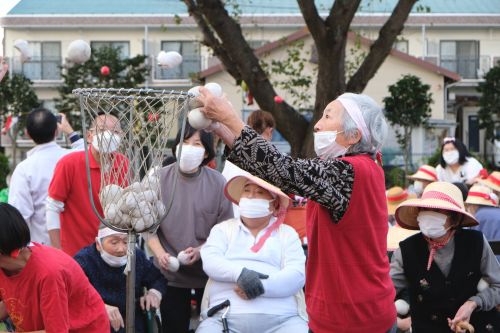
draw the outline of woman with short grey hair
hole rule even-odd
[[[310,330],[315,333],[332,332],[386,332],[392,329],[396,321],[396,313],[394,305],[394,289],[389,274],[389,263],[386,253],[386,237],[388,230],[384,175],[382,168],[375,160],[381,161],[379,151],[387,135],[387,125],[380,107],[369,96],[347,93],[342,95],[327,105],[320,120],[315,124],[314,145],[318,157],[311,159],[296,159],[281,153],[270,143],[244,124],[226,98],[213,96],[206,89],[200,88],[204,114],[216,122],[211,128],[226,142],[228,159],[243,169],[279,187],[286,193],[291,193],[310,199],[307,209],[307,234],[309,255],[306,274],[306,299]]]

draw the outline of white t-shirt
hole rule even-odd
[[[479,161],[472,157],[468,157],[465,163],[455,172],[448,166],[444,169],[440,164],[436,168],[437,176],[439,181],[452,182],[469,182],[479,174],[483,167]]]

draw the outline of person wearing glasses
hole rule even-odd
[[[97,235],[100,222],[93,209],[90,201],[86,171],[86,151],[78,151],[65,156],[57,163],[52,180],[49,186],[46,207],[46,214],[47,228],[52,246],[61,249],[73,257],[78,251],[94,242]],[[108,183],[123,186],[127,186],[125,177],[128,171],[128,160],[121,154],[117,152],[119,147],[122,134],[122,130],[118,118],[110,114],[101,114],[96,117],[90,129],[87,133],[87,141],[90,146],[89,160],[90,164],[90,173],[94,203],[97,210],[103,216],[103,210],[98,198],[101,185],[101,162],[103,158],[113,158],[113,170],[107,171],[115,177],[108,177]]]
[[[436,168],[437,175],[439,181],[452,182],[463,182],[471,186],[475,181],[483,167],[480,162],[471,155],[464,144],[458,139],[452,137],[448,137],[443,140],[443,143],[441,149],[441,156],[439,164]]]

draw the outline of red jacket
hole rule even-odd
[[[307,262],[306,297],[307,309],[310,321],[309,326],[314,333],[329,333],[333,332],[350,333],[386,333],[396,321],[396,312],[394,304],[395,291],[389,273],[389,261],[387,255],[386,239],[388,230],[388,218],[383,170],[366,154],[343,158],[354,167],[354,183],[349,205],[342,219],[336,225],[331,219],[327,209],[315,202],[309,201],[307,209],[308,264]]]

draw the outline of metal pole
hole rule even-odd
[[[127,292],[126,293],[126,333],[135,333],[135,300],[136,260],[136,235],[133,230],[130,230],[128,234],[128,250],[127,248],[128,261],[126,271],[127,276],[126,281]]]
[[[149,48],[148,42],[149,44],[148,37],[149,33],[147,24],[146,26],[145,24],[144,31],[144,54],[146,57],[146,65],[150,65]],[[145,88],[147,89],[149,88],[149,84],[151,73],[150,71],[150,73],[146,79],[145,82]]]

